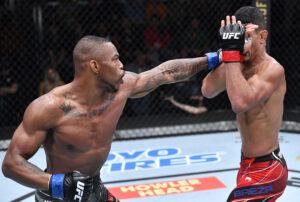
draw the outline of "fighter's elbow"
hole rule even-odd
[[[233,112],[237,114],[240,113],[247,111],[248,107],[248,103],[242,100],[237,101],[231,102],[231,104]]]
[[[209,98],[209,99],[214,97],[214,95],[212,91],[209,87],[204,81],[202,84],[201,90],[202,94],[205,98]]]
[[[13,173],[14,167],[15,167],[17,163],[12,159],[9,159],[5,158],[2,164],[2,172],[5,177],[12,178],[14,174]]]
[[[11,166],[10,163],[6,161],[3,161],[2,168],[2,172],[5,177],[9,177],[11,175],[9,175],[11,168],[10,170]]]

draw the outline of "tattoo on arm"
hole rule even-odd
[[[207,65],[207,61],[203,58],[195,58],[193,59],[180,59],[168,61],[162,64],[157,67],[159,69],[159,73],[154,75],[148,79],[144,86],[142,88],[141,92],[145,92],[149,90],[149,89],[153,89],[163,84],[171,83],[184,80],[192,76],[201,70],[205,69]]]
[[[201,70],[204,70],[207,66],[207,59],[204,57],[202,58],[184,59],[172,60],[161,65],[162,72],[164,77],[169,77],[172,79],[169,81],[173,82],[183,80],[188,78],[192,76]]]
[[[167,65],[165,65],[161,66],[162,72],[162,76],[172,82],[177,81],[179,81],[187,78],[193,74],[197,72],[193,71],[193,67],[191,62],[185,62],[177,61],[179,62],[174,62]]]
[[[42,174],[44,173],[41,169],[30,163],[26,160],[24,159],[22,159],[21,164],[22,165],[27,168],[35,174]]]

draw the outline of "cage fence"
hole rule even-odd
[[[300,47],[296,32],[300,30],[299,17],[300,6],[297,0],[182,0],[108,0],[55,0],[6,0],[0,4],[0,27],[1,87],[15,87],[8,92],[1,91],[0,104],[0,129],[1,139],[9,139],[0,143],[0,148],[6,148],[13,131],[20,122],[27,105],[33,100],[57,86],[72,81],[74,72],[72,57],[73,47],[80,38],[86,35],[95,35],[109,38],[118,49],[122,61],[126,70],[138,73],[148,70],[168,60],[179,58],[187,58],[203,56],[207,52],[218,50],[219,46],[217,39],[220,22],[227,15],[232,15],[239,8],[243,6],[252,5],[259,7],[265,16],[268,24],[269,38],[267,50],[269,54],[279,61],[284,66],[287,83],[287,90],[285,101],[284,122],[281,130],[288,130],[299,131],[300,94],[298,88],[300,75],[298,70],[299,58],[297,54]],[[201,82],[209,71],[203,71],[184,82],[161,86],[143,98],[128,100],[115,133],[115,139],[122,139],[217,131],[236,130],[235,117],[225,91],[213,99],[205,99],[201,94]],[[186,111],[178,106],[178,103],[193,106],[194,111]],[[55,83],[49,80],[54,79]]]

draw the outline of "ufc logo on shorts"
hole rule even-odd
[[[223,39],[231,39],[233,37],[235,39],[239,39],[238,35],[240,34],[238,33],[223,33]]]
[[[76,191],[77,193],[74,197],[75,202],[78,198],[78,200],[80,202],[82,199],[83,193],[85,184],[82,182],[78,181],[77,184],[77,186]]]

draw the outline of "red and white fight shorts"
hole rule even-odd
[[[273,202],[280,197],[283,193],[285,189],[287,183],[288,175],[288,171],[287,166],[285,160],[283,156],[278,148],[270,154],[265,156],[253,158],[247,158],[242,155],[242,159],[240,165],[240,167],[237,178],[237,185],[228,197],[227,202]]]

